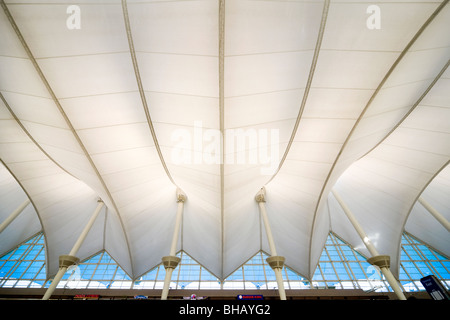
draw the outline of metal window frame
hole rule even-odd
[[[321,253],[326,255],[329,261],[319,261],[315,273],[318,271],[323,280],[315,281],[327,287],[334,285],[344,289],[343,282],[352,284],[354,289],[362,289],[360,281],[365,279],[358,279],[350,263],[355,263],[359,266],[367,282],[369,278],[363,265],[364,260],[359,259],[357,252],[331,231]],[[9,283],[7,287],[15,288],[20,282],[28,281],[27,285],[21,288],[29,288],[33,283],[42,282],[41,288],[47,287],[50,281],[39,277],[46,265],[46,260],[39,259],[45,247],[42,241],[43,233],[38,233],[20,244],[6,254],[9,258],[19,253],[19,256],[14,259],[3,259],[0,263],[0,268],[4,267],[8,262],[13,262],[6,274],[0,280],[0,288]],[[400,259],[400,266],[404,272],[403,277],[399,279],[402,283],[412,283],[417,291],[425,290],[416,284],[418,280],[410,274],[405,267],[406,263],[411,263],[417,269],[421,276],[425,276],[417,262],[423,262],[431,272],[444,281],[444,286],[449,287],[450,283],[432,263],[438,262],[448,274],[448,269],[433,248],[410,235],[405,231],[402,236],[402,249],[405,255],[404,259]],[[244,268],[251,263],[252,268],[257,268],[261,280],[251,282],[263,282],[262,288],[269,288],[269,282],[266,267],[265,252],[260,251],[234,271],[225,281],[230,282],[244,289],[255,289],[245,284],[248,278],[254,279],[255,277],[249,275]],[[87,289],[94,280],[94,276],[99,270],[99,265],[105,265],[107,269],[113,264],[114,269],[110,278],[98,281],[107,283],[107,289],[113,284],[120,267],[111,256],[108,263],[101,262],[107,252],[103,250],[86,259],[81,264],[90,266],[89,277],[80,279],[86,284]],[[180,258],[189,257],[189,263],[180,263],[177,270],[176,285],[178,289],[180,282],[184,282],[181,268],[185,265],[199,267],[198,280],[188,280],[197,283],[197,289],[202,289],[202,283],[217,283],[212,280],[201,280],[207,270],[184,251],[179,251]],[[148,272],[155,272],[153,277],[141,281],[147,284],[152,283],[150,288],[154,289],[164,281],[158,279],[163,265],[159,265]],[[324,274],[323,263],[329,263],[337,280],[331,280]],[[286,265],[283,268],[285,285],[290,289],[292,288],[291,281],[298,281],[290,278]],[[11,275],[25,262],[30,262],[21,273],[20,277],[12,279]],[[42,263],[28,279],[23,277],[35,262]],[[343,280],[337,269],[336,262],[342,263],[344,272],[351,280]],[[428,259],[426,255],[421,248],[422,245],[430,251],[434,259]],[[40,247],[33,259],[24,259],[38,246]],[[331,259],[330,253],[332,245],[340,260]],[[236,271],[242,272],[242,278],[235,280],[230,279]],[[136,280],[129,280],[130,285],[120,286],[122,288],[133,289]],[[305,282],[309,282],[311,289],[313,286],[313,279],[308,280],[301,275],[297,275]],[[349,259],[344,251],[347,247],[351,250],[353,259]],[[393,291],[382,277],[381,281],[388,292]],[[100,255],[98,261],[94,263],[86,262],[96,255]],[[373,290],[378,290],[372,284],[369,280],[368,283]],[[411,251],[418,259],[411,257]],[[443,256],[446,261],[450,261],[447,257]],[[68,288],[66,282],[63,288]],[[122,279],[119,281],[128,281]]]

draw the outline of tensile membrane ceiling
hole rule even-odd
[[[423,198],[450,221],[450,70],[450,7],[446,1],[259,1],[231,0],[165,1],[112,0],[66,1],[1,0],[0,21],[0,222],[29,197],[31,204],[0,235],[0,255],[42,230],[44,234],[49,278],[57,272],[59,255],[68,254],[101,199],[105,204],[77,255],[81,260],[105,249],[134,280],[156,266],[169,252],[177,207],[176,192],[178,188],[187,195],[178,246],[220,279],[224,279],[260,250],[270,253],[255,194],[264,186],[267,212],[278,254],[286,258],[286,266],[311,279],[330,229],[364,255],[371,257],[332,192],[340,195],[379,252],[391,256],[391,271],[398,276],[401,235],[405,230],[449,257],[450,253],[450,233],[417,200]]]

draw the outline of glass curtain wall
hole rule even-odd
[[[392,291],[379,269],[367,263],[366,258],[353,249],[346,243],[334,234],[330,232],[313,277],[309,280],[295,272],[286,265],[283,269],[283,277],[286,289],[361,289],[367,292],[383,292]],[[268,255],[263,252],[258,253],[229,276],[223,283],[205,268],[184,252],[178,252],[181,262],[173,272],[170,287],[174,289],[276,289],[277,285],[274,273],[266,261]],[[74,266],[70,267],[57,288],[108,289],[162,289],[165,276],[165,268],[159,265],[134,281],[129,277],[107,252],[103,251]],[[0,258],[0,288],[44,288],[50,286],[50,281],[46,281],[44,234],[38,234]],[[425,290],[420,282],[421,278],[431,274],[435,275],[447,289],[450,289],[450,259],[439,253],[405,232],[402,238],[399,277],[400,282],[406,292],[421,291]]]

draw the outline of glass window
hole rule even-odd
[[[326,251],[324,250],[321,255],[320,257],[320,261],[330,261],[330,259]]]
[[[357,260],[356,259],[356,257],[353,251],[354,250],[352,250],[348,247],[343,247],[342,250],[344,254],[345,259],[351,261]]]
[[[322,274],[320,268],[320,267],[319,265],[316,269],[316,270],[313,276],[313,281],[318,280],[323,280]]]
[[[431,261],[429,262],[432,267],[431,269],[436,271],[436,272],[439,276],[439,278],[446,279],[450,279],[450,274],[446,268],[445,268],[443,263],[439,261]]]
[[[227,281],[240,280],[242,281],[243,279],[243,274],[242,267],[239,267],[236,271],[227,278]]]
[[[330,232],[313,277],[311,285],[318,287],[333,287],[337,289],[356,288],[365,290],[388,291],[386,284],[380,274],[367,262],[365,257],[360,254],[335,235]],[[101,252],[68,269],[59,287],[76,288],[128,288],[132,285],[137,288],[161,289],[165,276],[165,270],[162,264],[149,271],[133,284],[129,277],[107,252]],[[0,287],[35,288],[48,287],[50,282],[46,280],[45,251],[43,234],[37,236],[23,243],[0,258]],[[450,260],[405,232],[402,238],[402,247],[400,259],[400,280],[406,290],[411,291],[424,290],[420,283],[422,277],[431,274],[436,275],[446,287],[450,289]],[[275,273],[266,262],[267,254],[260,252],[229,276],[223,284],[223,289],[264,289],[276,287]],[[185,289],[210,288],[219,289],[221,285],[215,276],[184,252],[179,252],[181,262],[172,274],[172,285]],[[303,277],[286,266],[282,272],[286,288],[297,289],[310,288],[309,282]]]
[[[410,284],[413,284],[420,290],[424,290],[423,286],[419,283],[421,278],[427,275],[434,274],[445,286],[448,279],[450,278],[448,273],[445,269],[444,265],[450,263],[449,259],[440,255],[431,248],[426,245],[421,243],[411,235],[404,233],[402,239],[402,253],[400,262],[401,266],[400,273],[400,279],[408,279]]]
[[[218,281],[217,277],[216,277],[204,268],[201,268],[201,281],[212,281],[216,282]]]
[[[336,271],[340,280],[350,280],[350,275],[349,275],[345,266],[343,262],[335,262],[334,264],[333,262]]]

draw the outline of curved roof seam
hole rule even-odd
[[[395,177],[380,173],[378,170],[372,168],[368,168],[362,167],[355,163],[355,167],[358,167],[365,171],[382,178],[391,181],[404,187],[404,189],[408,188],[410,189],[419,190],[421,189],[417,187],[406,183]],[[408,168],[409,170],[413,170],[417,173],[424,174],[422,173],[426,173],[421,170],[404,166],[401,166],[402,168]],[[390,197],[397,199],[392,194],[387,191],[383,190],[380,190],[380,193],[385,194],[389,197]],[[370,183],[369,179],[364,182],[366,182],[368,186],[373,186],[375,185]],[[399,166],[401,165],[398,164],[393,164]]]
[[[313,56],[308,77],[303,96],[299,109],[295,124],[290,137],[289,141],[282,158],[275,172],[265,185],[269,184],[273,180],[280,170],[284,163],[290,150],[292,144],[296,135],[303,113],[311,86],[314,75],[315,69],[318,59],[320,52],[321,45],[323,37],[325,30],[326,23],[328,16],[328,12],[330,1],[326,0],[324,2],[320,26],[317,38]]]
[[[188,56],[197,57],[204,57],[215,58],[218,56],[214,55],[190,53],[171,52],[160,52],[150,51],[140,50],[136,50],[135,52],[147,54],[153,54],[158,55],[156,54],[167,55]]]
[[[430,177],[427,183],[422,187],[421,191],[419,191],[415,199],[411,205],[407,213],[403,222],[402,229],[403,232],[405,232],[405,227],[412,210],[416,203],[419,198],[432,181],[437,177],[439,173],[443,170],[450,164],[450,160],[448,160],[440,169],[436,171],[434,175]],[[400,234],[400,238],[397,242],[397,247],[396,245],[397,251],[397,256],[400,257],[401,251],[401,240],[402,233]],[[400,268],[400,259],[397,259],[397,264],[396,268]]]
[[[450,114],[447,85],[449,69],[436,80],[438,74],[449,58],[447,48],[414,55],[411,50],[438,46],[446,41],[446,24],[450,6],[444,7],[408,50],[384,84],[380,83],[403,51],[444,0],[416,5],[396,3],[388,12],[384,11],[381,31],[374,31],[364,22],[364,4],[343,5],[330,2],[323,39],[314,72],[312,64],[325,2],[304,2],[298,4],[245,2],[220,0],[154,6],[122,0],[127,5],[130,33],[143,91],[139,91],[123,22],[124,14],[120,1],[110,7],[80,5],[83,28],[65,28],[75,15],[67,16],[52,4],[11,6],[7,0],[0,1],[7,6],[74,129],[70,131],[62,113],[58,110],[3,12],[0,18],[6,45],[0,51],[23,58],[0,57],[2,93],[18,117],[19,124],[0,100],[0,155],[35,200],[46,228],[52,273],[57,267],[57,254],[69,248],[100,193],[109,204],[101,214],[79,254],[84,257],[104,247],[112,252],[132,277],[159,263],[169,243],[175,203],[172,198],[173,185],[165,172],[156,148],[160,149],[169,172],[176,182],[185,186],[193,201],[185,208],[177,247],[187,251],[221,278],[253,253],[268,248],[265,230],[251,191],[270,181],[269,217],[274,216],[273,227],[279,249],[289,265],[311,278],[328,230],[334,230],[366,252],[329,191],[340,189],[381,252],[396,257],[398,236],[403,227],[449,254],[446,240],[449,235],[417,202],[409,213],[410,206],[421,189],[443,164],[449,161],[447,119]],[[260,135],[242,138],[244,162],[231,153],[230,161],[219,163],[226,155],[220,136],[229,126],[254,130]],[[449,165],[422,194],[445,216],[450,205],[446,199],[450,178]],[[30,205],[25,216],[34,218],[30,224],[19,221],[1,237],[7,240],[2,247],[10,247],[41,228]],[[7,201],[0,215],[5,216],[25,195],[10,177],[0,195]],[[312,48],[306,55],[294,54],[232,58],[225,55],[229,52],[275,51],[297,48]],[[122,214],[122,227],[111,202],[73,134],[78,135]],[[142,54],[141,49],[208,53],[212,57],[196,58]],[[65,55],[119,50],[124,53],[102,57],[39,60],[40,56]],[[305,86],[312,73],[309,94],[302,90],[234,98],[227,95]],[[209,135],[198,135],[195,141],[188,124],[202,119],[214,136],[214,144],[209,144]],[[194,98],[171,91],[211,95],[215,98]],[[189,135],[190,140],[175,140],[176,129]],[[29,138],[34,138],[54,159],[47,157]],[[146,117],[141,98],[146,98],[151,123]],[[350,49],[345,52],[325,52],[327,47]],[[370,53],[372,49],[396,50],[388,54]],[[150,124],[154,128],[157,146],[151,136]],[[20,124],[30,132],[28,138],[21,129]],[[277,139],[265,134],[277,131]],[[298,117],[303,99],[306,105]],[[438,104],[435,109],[424,104]],[[379,91],[371,102],[378,85]]]
[[[128,148],[124,148],[119,151],[122,151],[138,150],[143,149],[152,148],[155,146],[151,145],[146,145],[144,146],[132,147]],[[118,151],[114,151],[114,150],[112,151],[108,151],[96,152],[92,152],[91,155],[99,155],[112,154]],[[151,162],[149,165],[153,165]],[[117,172],[119,172],[118,170]]]
[[[303,96],[296,121],[289,141],[279,165],[276,171],[266,184],[270,183],[279,172],[284,163],[286,159],[297,132],[301,120],[313,79],[315,70],[319,56],[322,42],[325,31],[326,24],[328,17],[328,13],[330,4],[330,0],[325,0],[323,6],[321,20],[313,56],[308,77]],[[311,256],[312,232],[309,241],[309,259],[311,262]],[[315,220],[316,215],[314,215],[312,225],[312,230],[314,228]]]
[[[20,121],[23,123],[27,123],[35,125],[39,125],[45,127],[53,128],[62,130],[69,131],[69,130],[63,127],[58,126],[41,122],[36,121],[32,121],[28,119],[27,120],[23,119]]]
[[[434,173],[434,171],[432,172],[417,168],[409,165],[401,164],[400,164],[394,160],[391,160],[383,158],[376,157],[369,154],[364,158],[370,158],[375,160],[378,161],[387,163],[391,165],[397,166],[401,166],[402,168],[406,168],[418,172],[426,174],[430,174],[433,175]]]
[[[111,92],[97,93],[81,95],[71,96],[67,96],[59,98],[60,102],[61,101],[76,99],[82,98],[99,97],[111,95],[119,95],[123,94],[134,93],[138,92],[138,90],[127,90],[123,91],[115,91]]]
[[[143,107],[150,132],[154,142],[154,144],[162,165],[169,179],[174,185],[178,187],[178,186],[171,175],[163,156],[156,134],[151,117],[146,98],[139,70],[138,63],[134,46],[132,35],[131,25],[130,24],[126,0],[121,1],[124,20],[125,27],[125,31],[127,36],[129,47],[129,51],[131,58],[138,87]]]
[[[320,205],[322,201],[324,194],[323,194],[329,182],[331,176],[336,166],[339,161],[341,156],[349,142],[353,134],[366,113],[380,91],[397,66],[423,32],[445,6],[449,0],[444,0],[438,7],[430,16],[415,34],[394,62],[381,81],[369,99],[366,105],[350,131],[347,136],[340,150],[335,159],[324,182],[321,190],[319,196],[314,213],[313,225],[312,226],[311,239],[314,231],[314,225],[316,220],[316,216]]]
[[[40,223],[42,232],[44,234],[45,250],[49,251],[48,250],[48,244],[45,230],[41,215],[35,204],[33,200],[30,196],[27,191],[19,180],[14,174],[5,162],[0,157],[0,162],[6,169],[16,181],[19,185],[28,198],[35,211]],[[50,262],[48,255],[46,255],[46,262],[48,266]],[[25,242],[32,238],[31,236],[30,238],[23,241],[24,242]]]
[[[114,51],[112,52],[107,52],[89,53],[77,54],[73,55],[57,56],[45,56],[37,58],[35,59],[39,61],[39,60],[58,59],[83,57],[94,56],[112,55],[117,54],[123,54],[128,52],[126,51]]]
[[[257,126],[264,125],[268,125],[277,123],[282,122],[286,122],[291,121],[297,119],[297,117],[285,117],[287,118],[283,118],[272,121],[259,122],[255,124],[253,123],[248,124],[240,126],[241,125],[236,125],[231,127],[227,127],[227,130],[237,130],[247,128],[254,128],[256,124]],[[310,119],[315,119],[317,118],[311,117],[307,118]],[[282,143],[276,142],[272,144],[274,144],[279,143],[280,144]],[[248,148],[251,148],[249,147],[245,146]],[[208,127],[203,127],[206,128]],[[257,147],[252,147],[255,148]]]
[[[437,75],[414,104],[409,110],[385,136],[372,148],[362,156],[361,155],[360,159],[364,157],[374,150],[375,149],[384,141],[398,128],[402,125],[402,124],[416,108],[417,107],[418,107],[420,103],[427,95],[445,72],[450,64],[450,58],[447,62]],[[440,132],[440,131],[427,130],[414,128],[409,128],[412,129],[423,130],[425,131]]]
[[[0,5],[2,6],[3,10],[16,34],[24,50],[26,51],[28,58],[34,67],[40,78],[56,106],[72,133],[80,147],[83,151],[86,158],[89,162],[112,204],[117,214],[123,231],[125,235],[131,265],[133,265],[130,247],[128,239],[128,236],[119,211],[115,202],[106,184],[98,170],[89,153],[77,133],[64,110],[40,67],[39,66],[34,56],[26,42],[7,6],[3,0],[1,0]]]
[[[291,50],[282,51],[264,52],[265,51],[260,52],[256,52],[246,53],[236,54],[226,55],[227,58],[240,57],[252,56],[267,55],[287,54],[292,53],[298,53],[311,52],[315,50],[312,48],[309,49]]]
[[[123,123],[111,124],[103,126],[97,125],[99,126],[94,126],[79,128],[76,130],[81,131],[86,131],[104,128],[108,128],[121,127],[137,125],[147,123],[144,121],[137,121],[133,122]]]
[[[384,86],[384,89],[391,89],[408,86],[409,85],[416,84],[427,81],[431,81],[435,79],[435,77],[427,77],[425,78],[424,78],[416,80],[408,81],[396,84],[388,85],[390,86]],[[409,53],[413,52],[414,51],[410,50]]]
[[[77,178],[64,168],[45,151],[41,146],[32,136],[22,123],[21,121],[13,111],[10,106],[6,99],[4,97],[2,93],[0,91],[0,98],[16,122],[28,137],[44,155],[56,165],[65,172],[75,178]]]
[[[216,96],[205,95],[197,94],[192,94],[181,92],[174,92],[164,91],[152,90],[144,89],[144,92],[161,94],[164,95],[170,95],[186,97],[194,97],[208,99],[218,99],[218,97]]]
[[[310,257],[310,260],[308,264],[308,279],[311,280],[314,274],[315,273],[311,271],[314,270],[315,270],[320,262],[320,256],[319,254],[319,259],[316,261],[315,262],[314,268],[311,268],[312,264],[311,266],[312,259]],[[332,225],[331,212],[328,200],[326,203],[326,210],[328,218],[329,224],[328,231],[328,235],[331,233],[336,234],[331,230],[333,230]],[[323,244],[322,243],[322,248],[325,248],[326,242],[326,237],[325,240]],[[312,236],[310,242],[310,248],[312,244]]]
[[[422,128],[418,128],[409,126],[401,126],[402,129],[411,130],[421,131],[426,132],[442,134],[450,134],[449,132],[442,131],[429,129]]]
[[[102,248],[105,248],[106,244],[106,237],[107,225],[108,211],[108,207],[106,206],[105,205],[104,216],[103,231]]]
[[[252,93],[245,93],[234,95],[230,95],[226,97],[227,100],[232,99],[237,99],[245,97],[250,97],[254,96],[267,95],[287,92],[304,90],[306,88],[302,86],[303,87],[294,87],[285,89],[281,89],[268,91],[263,91]]]
[[[404,146],[401,145],[384,142],[384,144],[383,145],[402,149],[409,150],[417,152],[430,154],[440,156],[448,157],[448,155],[447,154],[439,153],[435,152],[427,151],[420,149]]]
[[[21,92],[13,91],[6,89],[2,89],[2,92],[6,93],[10,93],[24,96],[38,98],[43,99],[47,99],[49,100],[52,99],[47,96],[42,96],[34,94],[27,93],[25,92]],[[28,58],[22,58],[20,59],[27,60],[28,60]]]

